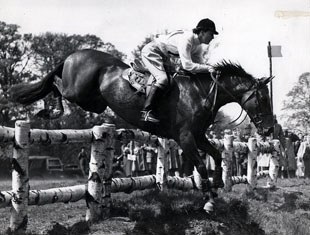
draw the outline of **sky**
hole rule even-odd
[[[215,23],[219,33],[211,43],[210,64],[215,63],[224,59],[239,63],[246,71],[256,77],[270,76],[269,65],[269,59],[267,55],[267,47],[269,40],[274,45],[281,45],[283,57],[272,57],[273,83],[273,100],[274,112],[280,116],[284,112],[280,110],[287,94],[297,82],[299,76],[305,72],[310,72],[310,0],[193,0],[73,0],[0,0],[0,21],[20,25],[20,33],[29,33],[38,34],[48,32],[74,34],[95,34],[105,42],[109,42],[115,45],[117,49],[130,57],[131,53],[148,35],[181,29],[193,29],[202,18],[211,18]],[[223,110],[233,115],[238,116],[240,108],[235,105],[228,105]]]

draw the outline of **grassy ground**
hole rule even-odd
[[[310,234],[310,180],[296,179],[279,180],[277,190],[271,190],[260,188],[253,193],[247,192],[245,185],[235,185],[232,192],[226,193],[220,191],[215,214],[207,215],[201,208],[203,207],[202,194],[196,191],[184,192],[172,190],[161,192],[154,190],[146,190],[129,194],[120,193],[112,195],[113,199],[112,215],[110,219],[89,226],[84,222],[85,218],[86,205],[85,201],[65,204],[60,203],[42,206],[29,206],[28,234],[56,234],[63,235],[70,234],[74,235],[83,234],[95,235],[108,234],[176,234],[180,235],[205,234],[231,234],[246,235],[251,234],[290,235],[301,235]],[[30,181],[32,189],[42,189],[80,184],[86,183],[84,181]],[[0,234],[4,234],[9,224],[9,217],[10,208],[2,208],[0,212]],[[0,183],[0,191],[11,189],[10,182],[4,181]],[[258,182],[260,186],[265,185],[267,180],[263,179]]]

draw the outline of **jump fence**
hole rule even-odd
[[[0,142],[4,143],[13,144],[12,171],[12,191],[0,191],[0,208],[11,206],[10,224],[9,228],[11,232],[16,232],[26,230],[28,220],[27,207],[30,205],[44,205],[59,202],[75,202],[85,198],[87,203],[86,216],[86,221],[93,222],[109,217],[111,201],[111,193],[121,192],[125,192],[129,193],[136,190],[143,190],[149,188],[171,188],[183,190],[188,190],[200,188],[200,177],[197,172],[191,177],[184,178],[167,175],[167,163],[166,158],[169,153],[168,149],[167,140],[160,138],[139,130],[130,130],[120,129],[116,130],[115,125],[111,124],[104,124],[100,126],[95,126],[91,129],[77,130],[66,129],[58,130],[52,130],[30,129],[30,122],[26,121],[17,121],[14,128],[4,127],[0,127]],[[31,145],[67,144],[72,143],[87,143],[91,144],[91,156],[89,166],[89,175],[87,185],[80,185],[42,190],[29,190],[29,180],[28,167],[29,149]],[[229,191],[232,189],[232,185],[238,183],[247,183],[250,189],[256,187],[257,181],[257,155],[259,151],[278,151],[279,145],[278,141],[266,142],[258,143],[255,138],[250,138],[248,143],[234,142],[232,135],[225,135],[224,140],[210,140],[222,153],[223,180],[225,185],[224,190]],[[112,179],[112,162],[114,155],[114,151],[115,139],[124,140],[132,140],[145,143],[158,143],[158,154],[156,174],[138,177],[122,178],[116,178]],[[245,150],[248,149],[248,165],[247,176],[231,176],[231,170],[233,151]]]

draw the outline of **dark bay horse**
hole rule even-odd
[[[76,104],[85,110],[97,113],[102,113],[108,105],[115,113],[134,126],[158,136],[174,139],[182,149],[185,157],[189,158],[196,167],[203,180],[202,190],[208,193],[209,200],[207,208],[212,211],[214,202],[207,171],[205,166],[199,155],[198,148],[213,156],[216,165],[213,182],[215,186],[222,187],[221,153],[207,140],[205,135],[206,129],[212,124],[219,109],[227,103],[236,102],[245,110],[261,134],[273,126],[273,117],[267,84],[272,78],[256,79],[249,74],[239,65],[224,61],[216,65],[215,69],[220,75],[215,77],[208,73],[176,77],[170,87],[169,92],[158,101],[158,115],[160,119],[160,124],[146,124],[140,121],[140,112],[144,104],[145,96],[138,93],[130,86],[128,81],[121,78],[123,71],[130,66],[108,54],[93,50],[83,50],[73,53],[44,78],[37,83],[16,85],[11,88],[11,96],[13,101],[24,104],[29,104],[43,98],[51,92]]]

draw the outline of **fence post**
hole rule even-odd
[[[222,153],[222,160],[223,174],[222,176],[224,184],[224,190],[228,192],[232,190],[232,165],[233,145],[233,137],[234,136],[225,134],[224,137],[224,150]]]
[[[248,150],[249,148],[248,156],[247,173],[248,189],[252,190],[252,189],[256,188],[257,184],[257,153],[258,149],[257,144],[257,140],[254,138],[249,138],[248,143]]]
[[[27,227],[28,219],[27,211],[28,207],[29,193],[29,186],[28,167],[29,149],[30,121],[16,121],[15,126],[15,142],[13,150],[12,168],[12,190],[13,194],[12,199],[12,205],[9,230],[14,233],[26,231]]]
[[[276,185],[278,176],[279,166],[279,160],[281,148],[280,145],[280,141],[277,139],[273,139],[271,142],[273,146],[273,148],[271,151],[270,155],[269,172],[269,178],[267,181],[267,187],[274,188]]]
[[[115,125],[111,124],[105,124],[93,127],[93,133],[94,139],[91,147],[90,170],[89,172],[88,187],[86,194],[86,200],[88,208],[86,214],[86,221],[91,222],[95,222],[108,217],[110,213],[111,197],[112,168],[112,164],[114,153],[114,143]]]
[[[166,152],[167,148],[167,140],[163,138],[158,138],[158,142],[159,142],[157,159],[156,174],[156,183],[159,189],[162,190],[163,190],[167,181],[167,175],[168,171],[167,162]]]

